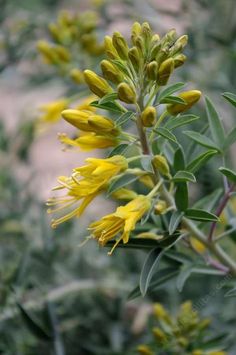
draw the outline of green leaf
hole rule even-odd
[[[124,64],[119,60],[112,60],[112,63],[116,65],[114,66],[117,66],[124,74],[129,75],[129,73],[127,69],[127,66]]]
[[[162,248],[158,247],[152,250],[151,250],[146,259],[143,266],[142,271],[141,269],[140,281],[139,286],[140,284],[140,290],[143,297],[144,297],[146,293],[152,277],[155,269],[157,267],[164,252]]]
[[[176,137],[171,133],[168,129],[160,127],[161,128],[155,129],[154,128],[154,132],[155,132],[165,138],[172,142],[177,143]]]
[[[203,153],[198,156],[188,164],[186,170],[187,170],[193,173],[197,171],[211,158],[216,154],[218,153],[217,150],[208,150],[208,151]]]
[[[122,107],[118,105],[114,102],[108,102],[101,104],[100,105],[98,101],[93,101],[95,102],[90,103],[91,106],[99,108],[105,110],[113,112],[123,113],[125,110],[126,109],[122,109]]]
[[[98,102],[99,104],[103,104],[109,102],[111,102],[117,99],[118,98],[117,93],[110,93],[108,94],[107,94],[101,98]]]
[[[204,210],[209,211],[211,211],[215,206],[222,194],[222,189],[216,189],[211,193],[207,195],[202,198],[197,200],[194,204],[192,208],[196,209],[200,209],[204,208]]]
[[[174,176],[172,179],[172,181],[177,182],[191,182],[195,183],[196,182],[196,178],[195,177],[191,172],[185,171],[178,171]]]
[[[188,190],[187,183],[185,182],[180,182],[182,183],[177,183],[177,185],[175,195],[175,201],[177,209],[181,211],[185,211],[188,207]]]
[[[113,149],[112,150],[109,154],[108,157],[113,157],[111,156],[117,155],[124,154],[124,153],[130,145],[125,143],[123,143],[119,145]]]
[[[170,221],[168,229],[170,235],[172,235],[174,233],[178,226],[184,214],[183,212],[179,211],[175,211],[172,215]]]
[[[176,286],[179,292],[182,292],[184,286],[187,280],[190,276],[192,271],[192,265],[186,265],[186,264],[181,267],[181,270],[177,278],[176,282]]]
[[[184,170],[185,168],[185,158],[183,150],[181,146],[175,151],[174,158],[173,166],[175,171],[176,172],[180,170]]]
[[[224,144],[225,138],[225,134],[224,129],[222,123],[214,106],[210,99],[207,96],[206,99],[206,109],[209,125],[212,137],[214,141],[220,149],[222,149]]]
[[[224,148],[224,149],[228,149],[230,146],[236,142],[236,127],[234,127],[228,134],[225,141]]]
[[[178,127],[186,125],[190,123],[199,119],[199,116],[198,116],[191,114],[187,114],[185,115],[179,116],[171,119],[166,122],[165,128],[172,130]]]
[[[225,297],[236,297],[236,287],[228,291],[225,295]]]
[[[179,252],[175,250],[169,250],[165,253],[164,257],[167,258],[172,259],[182,264],[191,263],[192,261],[192,259],[187,255],[183,253]]]
[[[153,173],[152,161],[152,157],[150,156],[144,156],[146,157],[142,157],[140,160],[140,162],[142,167],[145,171]]]
[[[230,169],[224,167],[220,167],[219,170],[219,171],[231,181],[234,183],[236,183],[236,172],[235,172]]]
[[[133,249],[140,249],[145,250],[143,249],[149,250],[154,248],[158,246],[159,244],[157,240],[150,239],[144,238],[138,238],[132,237],[134,238],[130,238],[128,244],[120,243],[115,247],[118,248],[123,248],[128,249],[126,248]],[[106,247],[110,248],[111,247],[114,245],[114,241],[108,241],[105,246]],[[141,227],[143,227],[142,225]]]
[[[185,217],[192,220],[203,221],[203,222],[212,221],[212,222],[217,221],[215,222],[219,221],[219,218],[215,215],[214,214],[204,210],[198,209],[187,209],[185,212]]]
[[[52,341],[52,336],[50,335],[34,320],[32,318],[29,314],[20,303],[16,302],[18,308],[21,314],[23,321],[24,319],[25,324],[27,327],[31,332],[33,334],[39,339],[46,341]]]
[[[161,286],[168,281],[173,278],[178,274],[178,269],[177,271],[175,266],[175,268],[167,267],[169,268],[164,268],[157,271],[153,276],[153,280],[149,285],[149,291],[156,289]],[[130,292],[128,296],[128,300],[132,300],[140,296],[141,296],[140,288],[141,287],[137,286]]]
[[[173,103],[182,104],[186,105],[186,101],[183,99],[177,96],[167,96],[161,100],[160,103],[161,104],[171,104]]]
[[[177,83],[170,85],[161,92],[158,97],[158,102],[162,101],[164,98],[176,92],[185,86],[185,83],[184,83],[178,82],[180,83]]]
[[[116,191],[122,187],[126,186],[126,185],[130,184],[135,181],[139,178],[139,176],[132,174],[126,174],[117,179],[113,182],[110,185],[107,192],[108,196],[112,193]]]
[[[184,131],[183,133],[196,142],[202,146],[216,150],[220,152],[220,150],[219,148],[211,139],[206,136],[194,131]]]
[[[127,111],[127,112],[123,114],[116,120],[116,124],[117,126],[121,126],[128,121],[129,121],[134,114],[135,113],[131,111]]]
[[[223,97],[235,107],[236,107],[236,96],[235,94],[228,92],[226,92],[222,94]]]

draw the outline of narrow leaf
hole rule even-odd
[[[187,209],[185,212],[185,217],[192,220],[203,221],[203,222],[212,221],[219,221],[219,218],[215,215],[214,214],[204,210],[198,209]]]
[[[183,212],[179,211],[175,211],[172,215],[170,221],[168,230],[170,235],[172,235],[174,233],[178,226],[184,214]]]
[[[146,259],[143,266],[140,277],[140,290],[143,297],[144,297],[146,293],[152,277],[155,269],[159,263],[159,262],[164,251],[160,248],[158,247],[152,250],[151,250]]]
[[[181,211],[185,211],[188,207],[188,190],[187,183],[185,182],[180,182],[182,183],[177,183],[177,185],[175,195],[175,201],[177,209]]]
[[[165,97],[170,95],[176,92],[185,86],[185,83],[184,83],[178,82],[180,83],[177,83],[170,85],[162,91],[158,97],[158,102],[159,102],[165,98]]]
[[[178,127],[186,125],[190,123],[199,119],[199,116],[198,116],[191,114],[187,114],[185,115],[179,116],[167,121],[166,125],[164,126],[170,130],[172,130]]]
[[[194,131],[184,131],[183,133],[196,142],[202,146],[214,149],[218,151],[220,151],[219,147],[214,143],[211,139],[204,135]]]
[[[236,172],[235,172],[230,169],[224,167],[220,167],[219,170],[219,171],[231,181],[234,183],[236,183]]]
[[[109,195],[114,192],[121,188],[122,187],[132,183],[132,182],[136,181],[139,177],[139,176],[132,174],[127,174],[122,176],[110,184],[109,188],[108,189],[107,194]]]
[[[208,150],[208,151],[203,153],[198,156],[193,160],[188,165],[186,169],[187,170],[193,173],[197,171],[210,159],[216,154],[218,153],[217,150]]]
[[[226,92],[222,94],[223,97],[235,107],[236,107],[236,96],[235,94],[228,92]]]
[[[228,149],[230,146],[236,142],[236,127],[234,127],[228,134],[225,141],[224,148],[224,149]]]
[[[177,143],[176,137],[171,133],[168,129],[160,127],[160,128],[154,130],[154,132],[155,132],[165,138],[172,142]]]
[[[196,178],[195,177],[191,172],[185,171],[178,171],[174,176],[172,179],[174,182],[191,182],[195,183],[196,182]]]
[[[93,101],[95,102],[90,103],[91,106],[99,108],[105,110],[115,112],[122,113],[126,110],[124,109],[122,109],[122,107],[118,105],[114,102],[108,102],[101,104],[100,105],[98,101]]]
[[[212,275],[220,276],[221,275],[225,275],[225,272],[220,270],[215,269],[204,266],[195,266],[197,267],[193,267],[192,272],[193,273],[201,274]]]
[[[174,158],[173,166],[175,171],[176,172],[180,170],[184,170],[185,168],[185,158],[183,150],[181,146],[175,151]]]
[[[175,250],[169,250],[165,253],[164,257],[167,258],[172,259],[182,264],[191,263],[192,261],[192,259],[187,255],[183,253],[179,252]]]
[[[146,157],[142,157],[140,161],[142,167],[145,171],[153,173],[152,162],[152,157],[150,156],[144,156]]]
[[[113,149],[112,150],[109,154],[108,157],[113,157],[111,156],[117,155],[124,154],[124,153],[127,149],[129,146],[129,144],[123,143],[119,145]]]
[[[181,270],[181,271],[178,276],[176,282],[176,286],[179,292],[182,292],[184,286],[187,280],[190,276],[192,271],[192,267],[188,265],[184,265]]]
[[[110,93],[108,94],[107,94],[101,98],[98,102],[99,104],[103,104],[109,102],[111,102],[117,99],[118,98],[117,93]]]
[[[173,96],[169,95],[171,96],[167,96],[160,101],[160,104],[169,104],[173,103],[182,104],[186,105],[186,101],[183,99],[177,96]]]
[[[207,96],[206,98],[206,109],[209,125],[212,137],[214,141],[220,149],[222,148],[225,140],[225,134],[224,129],[222,123],[214,106],[210,99]]]
[[[123,114],[116,120],[116,124],[117,126],[121,126],[130,120],[131,118],[134,114],[135,113],[131,111],[127,111],[127,112]]]

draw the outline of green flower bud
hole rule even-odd
[[[166,59],[160,66],[159,71],[158,69],[157,83],[162,86],[166,85],[168,81],[170,76],[174,69],[174,62],[173,58],[168,58],[170,59]]]
[[[186,35],[184,35],[180,37],[176,40],[175,45],[175,46],[180,45],[182,49],[187,45],[188,41],[188,36]]]
[[[139,345],[137,349],[137,350],[139,354],[140,355],[154,355],[153,351],[148,347],[150,346],[144,345]]]
[[[110,93],[113,91],[111,87],[109,85],[106,80],[99,76],[97,74],[90,70],[85,70],[84,73],[84,78],[87,84],[92,92],[99,97],[102,97],[109,93]]]
[[[145,46],[143,38],[140,36],[138,36],[135,40],[135,45],[137,48],[139,52],[139,56],[140,55],[143,57],[145,54]]]
[[[164,47],[164,48],[159,49],[157,53],[156,58],[155,58],[159,65],[168,58],[169,52],[169,51],[168,47]]]
[[[175,29],[172,29],[166,33],[162,40],[162,44],[165,45],[172,45],[175,41],[177,36],[176,31]]]
[[[62,46],[57,46],[53,48],[53,49],[57,55],[59,60],[63,61],[64,62],[69,62],[71,57],[70,54],[71,53],[67,50],[68,49]]]
[[[157,41],[157,42],[153,44],[153,46],[151,50],[150,56],[151,60],[158,58],[158,54],[160,50],[161,46],[161,42],[159,41]]]
[[[169,166],[167,161],[166,158],[160,155],[155,155],[152,160],[152,164],[155,169],[161,173],[159,174],[161,174],[165,176],[170,177],[170,175]]]
[[[140,23],[136,22],[134,22],[134,23],[131,30],[131,40],[134,45],[135,43],[136,38],[140,35],[141,31],[141,27]]]
[[[141,35],[143,38],[146,43],[147,41],[147,45],[150,41],[151,39],[151,34],[152,32],[150,27],[148,23],[146,22],[144,22],[141,27]]]
[[[78,69],[75,68],[70,71],[70,76],[73,81],[78,84],[84,83],[84,76],[82,71]]]
[[[181,338],[177,338],[179,339],[177,340],[179,345],[183,348],[186,348],[189,344],[188,338],[187,340],[185,337],[179,337]]]
[[[132,88],[126,83],[122,83],[118,85],[117,90],[118,94],[118,98],[122,101],[129,104],[132,104],[136,102],[136,94]]]
[[[104,44],[106,55],[111,59],[116,60],[114,59],[119,59],[119,56],[114,46],[113,47],[112,38],[109,36],[105,36],[104,40]]]
[[[139,52],[137,48],[137,46],[136,48],[135,46],[130,49],[129,48],[128,55],[128,56],[135,70],[138,71],[140,67],[140,57]]]
[[[152,80],[156,80],[158,71],[158,65],[156,61],[153,61],[147,65],[147,74],[148,78]]]
[[[184,54],[180,54],[174,57],[174,68],[177,68],[183,65],[187,58]]]
[[[154,207],[154,211],[155,215],[160,215],[165,213],[167,209],[167,205],[166,201],[162,200],[159,200],[155,206]]]
[[[168,113],[174,116],[178,114],[186,111],[192,107],[200,98],[201,96],[201,92],[197,90],[189,90],[191,91],[186,91],[179,94],[178,93],[178,97],[182,98],[185,102],[185,104],[178,104],[176,103],[168,105],[167,108]]]
[[[126,60],[128,57],[128,51],[129,49],[126,41],[122,35],[118,32],[114,32],[112,39],[113,46],[114,46],[118,54],[121,59]]]
[[[156,111],[155,107],[149,106],[142,112],[141,116],[141,120],[144,127],[151,127],[155,124],[156,118]]]
[[[105,79],[109,80],[114,83],[116,84],[120,83],[123,79],[123,76],[117,68],[112,63],[107,60],[102,60],[101,64],[100,62],[102,72]]]
[[[167,336],[166,335],[160,328],[156,327],[152,329],[153,334],[158,343],[165,344],[168,340]]]

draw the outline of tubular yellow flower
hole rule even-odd
[[[84,73],[84,78],[87,84],[92,92],[99,97],[102,97],[109,93],[110,93],[113,91],[111,87],[109,85],[106,80],[99,76],[97,74],[90,70],[85,70]]]
[[[60,99],[40,106],[39,109],[40,111],[44,113],[39,119],[41,122],[54,123],[60,120],[61,116],[61,111],[62,111],[66,108],[68,104],[68,100],[66,99]]]
[[[91,133],[87,133],[75,139],[70,139],[65,133],[59,134],[59,139],[63,144],[71,146],[78,147],[82,150],[85,151],[90,151],[96,149],[104,149],[118,145],[119,141],[115,136],[111,135],[98,135],[92,132]]]
[[[114,213],[104,216],[101,220],[91,223],[88,229],[91,233],[91,236],[95,239],[97,239],[99,244],[103,246],[109,241],[118,235],[121,234],[116,241],[110,253],[111,254],[120,241],[123,240],[123,243],[127,243],[129,239],[130,234],[135,228],[136,224],[149,209],[151,205],[150,199],[146,196],[142,195],[138,195],[135,199],[128,203],[127,205],[118,207]]]
[[[54,190],[66,189],[67,191],[66,195],[61,197],[53,197],[48,200],[47,205],[50,206],[58,206],[53,209],[49,208],[47,213],[54,213],[71,207],[75,205],[77,206],[65,215],[52,221],[52,227],[55,228],[60,224],[74,217],[79,217],[83,212],[89,203],[105,188],[112,177],[128,168],[127,160],[122,156],[117,155],[107,159],[86,158],[87,165],[74,169],[71,177],[62,176],[58,178],[59,186],[55,187]]]
[[[185,102],[187,104],[171,104],[167,106],[167,110],[169,114],[174,115],[184,112],[188,110],[200,99],[201,95],[201,91],[197,90],[189,90],[191,91],[186,91],[179,94],[178,93],[178,97],[182,98]]]

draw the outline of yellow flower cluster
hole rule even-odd
[[[156,303],[153,308],[153,312],[155,321],[158,321],[158,325],[152,328],[152,333],[154,341],[151,345],[144,344],[137,347],[137,352],[141,355],[154,355],[159,354],[158,349],[162,354],[162,350],[171,354],[194,355],[227,355],[226,352],[215,348],[211,350],[200,350],[205,348],[204,344],[205,342],[205,331],[208,331],[211,322],[209,318],[200,319],[198,312],[194,310],[190,301],[187,301],[182,304],[176,318],[172,317],[169,313],[160,303]]]
[[[186,59],[182,52],[187,42],[187,36],[178,37],[173,29],[162,38],[153,33],[147,22],[140,24],[136,22],[132,27],[131,36],[131,48],[120,33],[116,32],[111,36],[105,36],[104,45],[107,58],[100,61],[102,76],[88,69],[84,71],[83,76],[91,92],[96,96],[74,108],[68,106],[61,112],[62,118],[80,132],[74,140],[63,134],[59,135],[61,142],[85,150],[114,147],[114,153],[110,151],[110,157],[106,159],[87,158],[88,165],[75,169],[70,177],[62,177],[58,179],[60,185],[53,190],[66,190],[66,194],[61,197],[54,197],[48,200],[48,205],[57,207],[48,209],[50,213],[69,209],[68,213],[52,221],[53,227],[73,217],[79,217],[88,205],[96,196],[109,188],[128,173],[136,176],[138,181],[144,184],[148,190],[147,195],[140,195],[123,185],[110,193],[112,197],[128,201],[126,205],[119,206],[115,212],[103,217],[98,221],[92,222],[88,228],[91,238],[95,239],[102,246],[115,239],[113,250],[119,242],[128,243],[131,234],[134,230],[137,222],[152,208],[156,216],[168,212],[168,203],[159,198],[161,186],[165,180],[170,181],[172,177],[167,158],[162,153],[158,154],[152,152],[151,148],[155,130],[161,123],[165,116],[175,116],[191,107],[200,98],[201,92],[194,90],[178,94],[179,100],[170,104],[164,103],[164,114],[158,115],[155,101],[159,89],[166,85],[174,69],[182,65]],[[129,168],[128,163],[134,160],[140,160],[146,154],[150,155],[150,168],[146,170],[142,168]],[[120,144],[126,146],[133,146],[134,150],[138,155],[127,159],[122,155],[118,155]],[[135,124],[137,134],[133,134],[123,131],[123,122],[128,121]],[[160,236],[155,232],[140,234],[145,238],[157,240]],[[111,111],[111,115],[97,113],[97,109]]]

